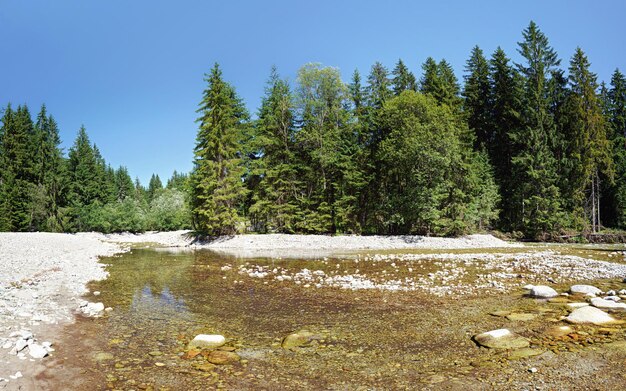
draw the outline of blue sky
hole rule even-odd
[[[153,172],[166,179],[173,170],[190,171],[197,128],[195,111],[204,87],[203,75],[217,60],[221,65],[226,79],[234,85],[252,113],[256,112],[271,66],[275,64],[281,74],[293,80],[298,68],[309,61],[339,67],[346,82],[356,67],[365,75],[376,60],[391,68],[400,57],[419,78],[421,64],[429,56],[448,59],[460,79],[471,47],[477,44],[489,55],[500,45],[514,60],[521,31],[534,19],[559,54],[565,68],[576,46],[581,46],[592,63],[592,70],[607,82],[614,68],[626,69],[626,43],[625,1],[463,1],[265,1],[55,0],[0,0],[0,105],[27,103],[35,115],[43,102],[59,122],[64,148],[69,149],[81,124],[85,125],[92,141],[96,143],[109,163],[114,166],[124,165],[145,184]]]

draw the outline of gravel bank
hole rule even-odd
[[[27,354],[18,355],[13,351],[19,339],[15,334],[27,331],[34,335],[34,341],[40,342],[47,341],[54,342],[57,325],[73,321],[75,312],[82,301],[79,296],[86,292],[85,284],[89,281],[103,279],[108,275],[97,261],[98,256],[109,256],[124,250],[119,245],[102,241],[101,235],[89,233],[75,235],[48,233],[0,233],[0,341],[1,348],[0,371],[0,388],[13,389],[31,389],[31,379],[37,371],[37,363]],[[18,370],[24,377],[15,376]]]

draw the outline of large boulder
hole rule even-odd
[[[574,285],[570,287],[570,293],[573,294],[580,294],[588,296],[596,296],[602,293],[602,292],[599,288],[589,285]]]
[[[569,314],[565,319],[568,323],[581,324],[589,323],[599,325],[614,323],[617,321],[615,319],[603,311],[595,307],[587,306],[576,309]]]
[[[514,333],[507,329],[498,329],[476,335],[474,338],[475,342],[481,346],[496,349],[516,349],[528,347],[530,345],[529,340],[519,335]]]
[[[221,335],[213,335],[199,334],[188,344],[187,349],[199,348],[202,349],[208,349],[220,347],[226,343],[225,337]]]
[[[626,304],[600,298],[595,297],[591,299],[591,305],[598,308],[602,309],[621,310],[626,310]]]
[[[530,290],[529,294],[531,297],[540,298],[552,298],[558,296],[558,292],[552,288],[547,286],[543,286],[539,285],[541,286],[533,286]]]

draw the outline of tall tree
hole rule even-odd
[[[493,142],[489,151],[494,170],[495,178],[500,190],[500,226],[506,230],[515,229],[518,220],[517,213],[517,207],[514,203],[514,192],[516,185],[512,162],[513,157],[519,153],[518,146],[514,141],[514,135],[520,132],[522,128],[521,120],[522,102],[522,79],[511,65],[504,51],[499,46],[490,58],[491,110],[491,126],[493,130]]]
[[[347,108],[348,93],[347,87],[342,81],[337,68],[322,67],[317,64],[307,64],[298,72],[298,87],[296,97],[296,108],[299,118],[300,128],[297,132],[296,140],[300,143],[300,158],[304,163],[303,176],[306,182],[299,229],[306,232],[353,232],[359,230],[356,218],[356,204],[358,188],[362,185],[362,175],[355,163],[358,146],[355,133],[351,126],[350,114]],[[381,84],[376,90],[380,92],[386,91]]]
[[[615,223],[622,228],[626,228],[626,77],[617,68],[612,75],[610,85],[611,87],[607,94],[606,104],[612,144],[616,175],[615,184],[610,190],[612,205],[610,211],[614,216]]]
[[[493,150],[494,136],[492,127],[493,123],[491,115],[492,113],[492,104],[490,75],[489,64],[482,51],[477,45],[472,50],[470,57],[467,62],[466,67],[465,83],[463,92],[464,100],[464,110],[467,117],[467,122],[470,129],[473,130],[476,136],[476,147],[483,148],[489,151]]]
[[[458,81],[450,64],[443,58],[438,64],[432,57],[428,57],[422,67],[423,71],[423,75],[420,81],[420,92],[433,97],[438,103],[445,104],[454,109],[459,109],[461,101],[459,96],[460,90]]]
[[[149,182],[147,192],[148,197],[148,201],[152,201],[158,192],[163,189],[163,185],[161,180],[158,175],[152,174],[152,175]]]
[[[85,127],[81,126],[73,145],[69,150],[68,163],[68,173],[70,181],[68,200],[71,209],[73,224],[72,229],[80,231],[84,230],[88,228],[84,219],[83,219],[86,214],[87,207],[102,199],[102,188],[99,176],[100,169],[98,159],[87,134]]]
[[[601,103],[597,94],[598,85],[596,75],[590,71],[590,63],[582,50],[578,47],[570,62],[569,73],[569,80],[571,88],[568,105],[569,111],[568,154],[569,158],[571,196],[577,203],[577,208],[587,216],[593,232],[597,232],[601,225],[600,216],[600,173],[613,180],[613,168],[609,142],[607,138],[605,121],[602,111]]]
[[[261,231],[270,232],[281,232],[292,233],[296,230],[299,191],[300,183],[298,176],[299,169],[296,158],[294,115],[294,103],[290,87],[286,80],[281,79],[275,67],[273,67],[267,84],[259,113],[259,118],[256,124],[256,135],[255,142],[260,155],[257,166],[257,174],[262,178],[257,191],[253,198],[253,204],[250,209]]]
[[[392,81],[393,91],[396,96],[407,90],[417,91],[417,84],[416,79],[413,73],[409,70],[401,59],[399,59],[392,73],[393,77]]]
[[[245,108],[232,87],[222,79],[222,73],[217,62],[205,79],[207,83],[199,109],[200,116],[197,120],[200,124],[194,152],[194,170],[192,174],[192,210],[195,229],[210,235],[232,234],[237,233],[241,219],[240,205],[246,192],[242,179],[241,157],[239,153],[241,135],[248,118]]]
[[[134,194],[135,189],[135,185],[126,167],[120,166],[114,173],[115,178],[114,180],[116,191],[116,201],[124,201],[127,197],[132,198]]]
[[[551,71],[560,64],[555,51],[550,46],[547,38],[533,21],[523,32],[523,41],[518,43],[520,55],[525,59],[525,63],[516,65],[524,78],[523,129],[513,135],[519,151],[512,160],[516,179],[514,194],[518,210],[517,229],[523,229],[528,237],[539,237],[558,231],[563,224],[563,218],[555,159],[551,145],[555,135],[554,121],[549,111],[549,102],[547,96],[547,81]]]

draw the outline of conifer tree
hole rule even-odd
[[[569,80],[571,87],[571,92],[568,103],[569,115],[568,149],[567,154],[570,158],[569,183],[572,190],[570,194],[577,204],[577,210],[584,212],[588,219],[586,224],[591,224],[592,231],[597,232],[601,225],[600,216],[600,173],[613,180],[613,168],[609,142],[607,138],[605,121],[602,111],[601,103],[597,95],[597,77],[589,70],[590,64],[582,49],[578,48],[571,60],[569,70]]]
[[[193,221],[195,229],[210,235],[235,234],[238,230],[241,219],[240,206],[246,191],[242,181],[243,172],[239,152],[241,133],[247,119],[245,108],[232,87],[222,79],[222,73],[217,62],[206,77],[207,87],[204,92],[202,101],[198,110],[200,116],[198,120],[200,124],[194,152],[194,170],[192,174],[192,205]]]
[[[504,230],[519,229],[516,225],[518,220],[517,205],[514,204],[514,192],[517,186],[513,172],[512,158],[520,152],[513,136],[522,129],[521,121],[522,101],[522,79],[509,62],[505,52],[499,46],[490,58],[491,110],[491,126],[493,130],[493,142],[489,151],[494,170],[495,178],[500,190],[500,225]]]
[[[547,234],[557,232],[564,224],[555,160],[551,145],[555,132],[555,127],[549,109],[547,82],[551,71],[560,64],[555,51],[550,47],[547,37],[541,32],[535,23],[531,22],[528,28],[523,33],[524,40],[519,43],[519,52],[525,60],[525,64],[516,64],[524,79],[523,129],[513,135],[518,147],[518,153],[512,159],[516,181],[514,193],[517,218],[517,229],[523,229],[528,237],[542,237]]]
[[[492,111],[490,74],[489,71],[489,64],[482,51],[477,45],[472,50],[471,55],[467,62],[466,68],[465,84],[463,94],[464,98],[464,110],[469,128],[475,132],[477,147],[482,148],[488,151],[492,151],[494,142]]]
[[[256,137],[255,142],[262,157],[258,160],[257,174],[262,178],[257,191],[253,198],[253,204],[250,209],[261,231],[268,232],[281,232],[292,233],[296,230],[299,189],[298,170],[296,159],[294,116],[294,102],[288,83],[280,78],[275,67],[273,66],[259,112],[259,118],[256,124]]]
[[[84,126],[81,126],[73,145],[69,150],[68,163],[68,173],[70,182],[68,201],[71,208],[73,227],[71,229],[81,231],[88,228],[84,218],[87,213],[87,208],[95,202],[101,199],[102,189],[101,182],[99,176],[99,163]]]
[[[613,153],[613,157],[615,165],[615,184],[610,190],[612,202],[611,212],[615,217],[615,223],[622,228],[626,228],[626,78],[617,68],[612,75],[610,85],[611,87],[607,94],[607,107]]]
[[[158,175],[159,174],[152,174],[152,175],[149,182],[147,191],[148,201],[152,201],[158,192],[163,189],[163,186],[161,180]]]
[[[392,73],[394,77],[393,77],[392,81],[393,91],[396,96],[404,91],[408,90],[417,91],[417,84],[415,76],[409,70],[406,66],[401,59],[399,59]]]
[[[116,201],[123,201],[127,198],[132,198],[135,190],[135,186],[130,176],[126,167],[121,166],[114,172],[114,180],[116,191]]]

